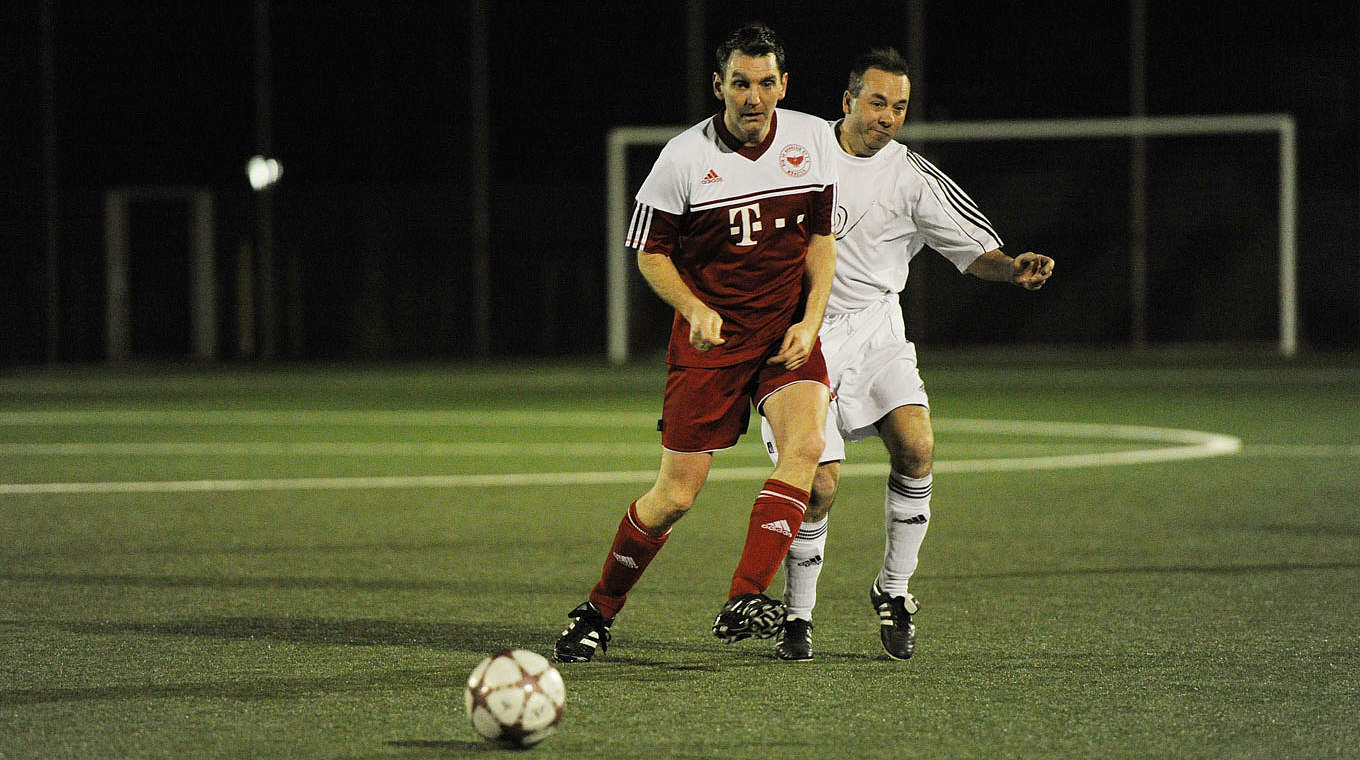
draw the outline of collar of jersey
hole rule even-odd
[[[847,152],[841,144],[840,140],[844,119],[828,122],[831,126],[837,145],[837,152],[841,158],[856,162],[860,162],[864,163],[873,161],[878,159],[885,154],[889,146],[886,146],[870,156],[861,156]]]
[[[773,142],[777,131],[777,110],[771,113],[770,127],[766,137],[761,143],[755,146],[745,146],[736,136],[732,135],[726,126],[721,112],[713,117],[717,134],[724,144],[735,152],[752,161],[758,160],[769,148]]]

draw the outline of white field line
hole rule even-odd
[[[166,410],[144,410],[0,411],[0,426],[64,426],[97,425],[156,426],[182,425],[191,427],[206,426],[379,426],[420,427],[482,427],[492,429],[511,427],[547,427],[584,428],[639,425],[653,426],[658,414],[646,412],[570,411],[537,410],[517,412],[510,410],[472,411],[468,410]]]
[[[339,490],[425,488],[470,488],[532,486],[612,484],[642,482],[655,478],[655,470],[640,471],[524,473],[493,475],[472,474],[467,475],[395,476],[309,478],[235,479],[180,481],[128,481],[71,483],[0,484],[0,495],[17,494],[83,494],[134,493],[228,492],[295,490]],[[770,468],[759,468],[764,473]]]
[[[144,443],[128,442],[65,442],[0,444],[0,457],[288,457],[292,458],[311,457],[379,458],[386,457],[473,458],[514,458],[560,456],[601,458],[608,457],[661,455],[660,442],[581,442],[569,443],[415,442],[199,442],[173,441]],[[956,445],[950,447],[952,452],[977,458],[1015,454],[1015,445]],[[754,458],[767,456],[762,449],[750,447],[725,452],[720,462],[738,456]],[[1069,443],[1068,448],[1081,447],[1081,443]],[[1322,453],[1310,453],[1314,457],[1327,455]],[[1358,454],[1360,447],[1353,447]]]
[[[361,477],[238,479],[177,481],[124,481],[73,483],[0,483],[0,495],[37,494],[194,492],[424,488],[465,488],[646,483],[655,479],[655,470],[616,471]],[[1181,429],[1075,423],[974,420],[941,420],[937,427],[953,431],[1152,442],[1177,445],[1113,452],[1071,455],[939,461],[934,465],[937,472],[986,472],[1144,464],[1225,455],[1242,451],[1241,441],[1233,436]],[[769,466],[714,468],[709,479],[718,481],[767,478]],[[883,476],[887,471],[887,464],[848,464],[842,466],[842,477]],[[573,419],[589,416],[572,414]]]
[[[308,442],[177,442],[73,442],[0,444],[0,455],[55,456],[260,456],[316,457],[333,456],[366,457],[401,456],[455,457],[579,456],[617,456],[633,454],[660,453],[660,443],[579,442],[571,443],[445,442],[376,442],[372,441]]]
[[[660,452],[659,443],[583,442],[548,443],[473,442],[329,441],[285,442],[265,441],[172,441],[164,442],[78,442],[0,443],[0,455],[61,456],[454,456],[474,457],[627,455]],[[1177,429],[1077,423],[959,419],[935,420],[936,430],[974,434],[1056,437],[1074,439],[1172,443],[1185,443],[1195,447],[1205,443],[1207,434]],[[392,415],[391,419],[412,423],[416,416],[426,419],[425,412],[358,412],[362,422],[348,412],[300,412],[295,413],[302,424],[330,425],[332,417],[353,424],[385,424],[380,415]],[[54,417],[56,424],[84,424],[82,414],[101,421],[111,416],[114,424],[162,425],[161,416],[190,424],[179,412],[130,417],[121,412],[57,412]],[[218,412],[207,418],[210,425],[288,424],[277,412]],[[584,413],[558,416],[554,421],[560,425],[607,427],[619,424],[616,417],[635,413]],[[439,412],[437,425],[484,425],[487,412]],[[1059,457],[1064,462],[1075,456],[1105,456],[1092,454]],[[1024,458],[1040,463],[1046,458]],[[1165,447],[1154,450],[1164,455]],[[1133,455],[1139,452],[1115,452]]]
[[[1334,445],[1320,444],[1254,444],[1245,446],[1242,453],[1247,456],[1273,457],[1280,458],[1339,458],[1360,457],[1360,445],[1352,445],[1338,444]]]

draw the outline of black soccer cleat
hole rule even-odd
[[[783,602],[769,597],[764,594],[746,593],[729,599],[716,617],[712,627],[713,634],[719,639],[729,643],[752,637],[759,638],[770,638],[776,635],[782,627],[786,611]]]
[[[782,660],[791,661],[809,661],[813,659],[812,650],[812,635],[813,625],[811,621],[798,618],[789,618],[784,623],[776,639],[774,650],[777,657]]]
[[[553,659],[559,663],[589,662],[597,651],[605,651],[611,638],[610,629],[613,623],[613,618],[605,619],[597,606],[593,602],[585,601],[567,614],[572,619],[556,640]]]
[[[899,660],[906,660],[912,657],[916,641],[915,626],[911,617],[918,612],[920,607],[915,597],[908,593],[905,597],[901,596],[891,596],[881,589],[876,578],[870,593],[870,602],[878,613],[880,621],[880,637],[883,648],[890,657]]]

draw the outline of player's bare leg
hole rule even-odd
[[[663,534],[689,511],[706,481],[712,464],[712,455],[708,453],[686,453],[663,451],[661,463],[655,483],[636,503],[637,514],[647,531],[656,535]]]
[[[915,643],[915,628],[912,617],[920,607],[908,590],[908,583],[917,566],[919,551],[929,526],[934,438],[928,409],[922,406],[909,405],[896,408],[878,423],[879,434],[888,451],[892,470],[885,491],[885,549],[883,566],[871,590],[870,599],[879,615],[881,640],[888,654],[897,659],[907,659],[913,654]]]
[[[729,600],[715,620],[712,631],[720,640],[735,641],[748,637],[769,638],[781,629],[786,615],[783,603],[764,594],[781,564],[803,520],[817,463],[825,444],[824,437],[825,417],[829,393],[825,385],[815,382],[795,382],[781,388],[764,399],[762,411],[771,426],[780,455],[774,471],[753,504],[744,548],[729,590]]]
[[[596,652],[605,650],[610,640],[613,620],[626,601],[627,595],[667,540],[671,526],[687,513],[705,482],[711,465],[711,454],[664,451],[657,479],[652,488],[632,504],[620,522],[612,545],[603,565],[600,580],[592,590],[589,599],[567,614],[571,620],[555,643],[554,659],[560,662],[585,662],[591,660]]]
[[[918,405],[904,405],[894,409],[877,424],[879,434],[889,454],[893,471],[915,478],[922,478],[930,474],[933,463],[934,439],[929,409]]]
[[[821,463],[815,472],[808,509],[804,517],[804,522],[812,522],[824,520],[828,517],[836,498],[839,483],[841,462],[837,461]]]
[[[762,407],[763,414],[769,420],[780,456],[771,477],[806,491],[810,491],[825,443],[825,430],[829,393],[826,386],[816,382],[796,382],[779,389],[766,398]]]

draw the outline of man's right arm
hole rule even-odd
[[[726,342],[721,336],[722,320],[720,315],[701,301],[682,279],[670,257],[663,254],[651,253],[639,249],[637,254],[639,271],[654,292],[677,312],[690,326],[689,340],[694,349],[705,352]]]
[[[1029,290],[1039,290],[1053,273],[1054,261],[1050,257],[1032,252],[1026,252],[1013,259],[999,250],[992,250],[983,254],[967,267],[966,273],[984,280],[1000,282],[1008,282]]]

